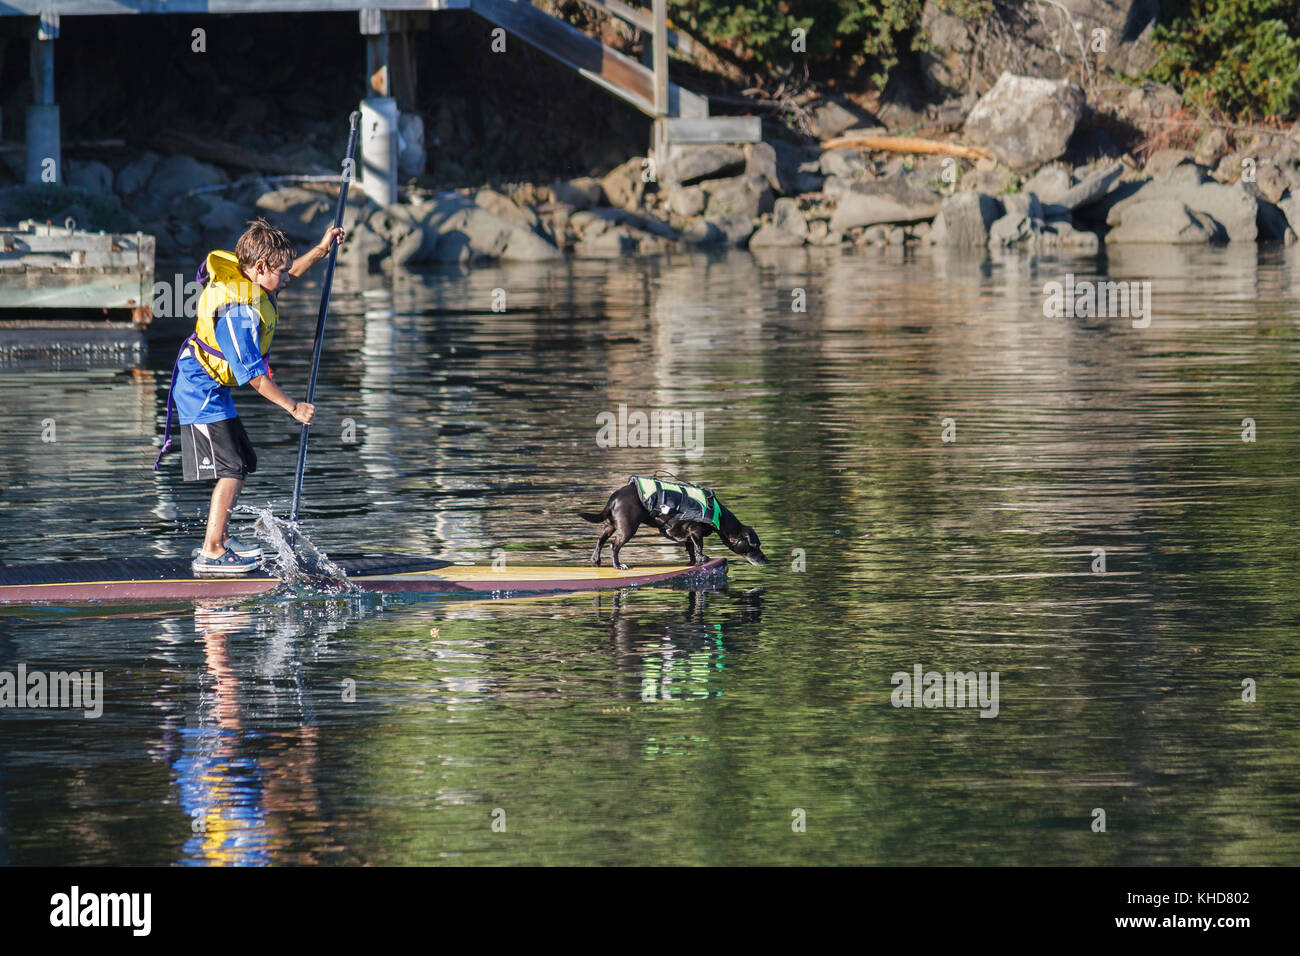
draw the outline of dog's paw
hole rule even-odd
[[[614,566],[619,570],[630,570],[629,566],[622,563],[618,563]]]

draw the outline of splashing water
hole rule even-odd
[[[253,530],[257,537],[268,544],[275,552],[274,563],[276,571],[284,585],[295,588],[305,586],[315,589],[323,589],[332,593],[353,592],[362,590],[349,582],[345,571],[314,545],[304,532],[288,522],[278,518],[268,509],[240,504],[235,510],[240,513],[256,515]]]

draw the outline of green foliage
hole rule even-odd
[[[1288,115],[1300,106],[1300,5],[1293,0],[1188,0],[1178,5],[1181,13],[1156,28],[1155,39],[1161,57],[1150,77],[1179,87],[1187,104],[1227,112],[1271,116]]]
[[[725,49],[734,57],[761,69],[792,65],[806,59],[810,66],[830,73],[869,65],[874,67],[873,80],[883,86],[888,73],[911,43],[919,24],[924,0],[748,0],[743,4],[730,0],[670,0],[670,18],[706,43]],[[805,52],[795,50],[796,30],[804,31]]]

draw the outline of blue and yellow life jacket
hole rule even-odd
[[[628,483],[635,485],[644,507],[653,514],[665,520],[666,524],[673,525],[682,522],[700,522],[718,529],[721,515],[721,507],[712,491],[699,486],[678,482],[665,481],[654,477],[631,476]]]
[[[226,386],[235,385],[235,378],[218,345],[215,332],[216,319],[228,308],[238,304],[252,305],[259,315],[258,342],[263,360],[269,354],[278,319],[275,301],[259,286],[250,280],[240,271],[235,254],[222,250],[215,250],[209,254],[198,276],[206,283],[198,304],[195,330],[185,344],[194,346],[191,353],[213,379]]]
[[[170,436],[173,406],[172,395],[179,370],[179,362],[188,350],[207,374],[224,387],[233,385],[236,381],[228,361],[220,350],[216,334],[216,321],[229,307],[242,304],[252,306],[259,316],[258,342],[263,361],[268,357],[278,320],[277,304],[261,287],[247,278],[241,271],[235,253],[223,250],[214,250],[207,256],[196,277],[198,281],[205,283],[197,308],[195,331],[184,340],[173,367],[167,398],[167,416],[163,443],[154,465],[154,471],[159,468],[163,456],[171,449],[173,444]],[[273,375],[268,364],[268,377]]]

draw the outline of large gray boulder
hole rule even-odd
[[[1003,214],[1003,204],[996,198],[985,194],[968,191],[954,194],[943,201],[941,211],[934,221],[929,237],[930,243],[955,247],[982,247],[988,245],[990,228]]]
[[[436,225],[437,240],[432,257],[438,262],[470,262],[481,259],[531,261],[545,261],[563,258],[563,254],[554,246],[530,230],[497,215],[475,204],[452,213]]]
[[[1106,243],[1200,244],[1219,240],[1223,235],[1222,227],[1209,216],[1192,210],[1180,201],[1173,199],[1155,199],[1130,205],[1124,209],[1122,222],[1107,235]]]
[[[1001,75],[996,83],[976,104],[967,118],[965,126],[966,137],[973,144],[987,147],[998,159],[1014,169],[1026,169],[1043,164],[1064,154],[1068,143],[1084,113],[1086,97],[1082,89],[1073,80],[1056,80],[1014,75],[1008,72]]]
[[[91,160],[89,161],[69,161],[65,163],[65,177],[67,185],[81,189],[91,194],[112,195],[114,179],[112,169],[102,162]]]
[[[916,183],[907,174],[895,174],[864,182],[851,184],[847,191],[841,192],[829,226],[832,231],[842,232],[860,226],[887,223],[905,223],[931,219],[941,210],[942,198],[938,193]]]
[[[1106,215],[1106,222],[1114,227],[1126,224],[1129,210],[1137,205],[1155,202],[1172,202],[1184,204],[1191,210],[1209,217],[1223,227],[1223,237],[1232,242],[1255,242],[1259,236],[1259,220],[1261,212],[1261,200],[1253,185],[1239,182],[1231,185],[1201,181],[1200,166],[1179,166],[1112,205]]]
[[[649,169],[647,162],[643,157],[632,157],[607,174],[601,181],[602,188],[611,205],[628,210],[639,208],[644,195]]]
[[[710,145],[674,144],[668,148],[666,157],[657,171],[657,178],[661,184],[668,185],[674,184],[689,185],[707,179],[719,178],[744,173],[746,166],[746,156],[742,149],[729,145]]]
[[[132,197],[145,189],[161,158],[158,154],[146,151],[119,169],[116,175],[114,184],[116,193],[124,199]]]
[[[193,190],[208,186],[223,185],[230,182],[229,176],[219,167],[200,161],[189,156],[177,155],[160,160],[149,177],[147,188],[154,197],[165,199],[182,195]]]
[[[540,224],[539,218],[534,211],[520,206],[507,196],[494,190],[484,188],[477,190],[473,196],[476,204],[501,217],[518,225],[536,232]]]
[[[742,175],[726,179],[708,181],[703,185],[707,196],[706,214],[711,216],[738,215],[756,219],[773,208],[774,196],[771,188],[762,176]]]

